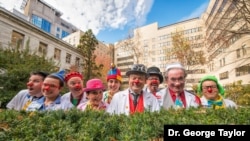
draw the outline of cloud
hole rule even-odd
[[[146,21],[146,17],[150,10],[153,4],[153,0],[44,0],[48,3],[52,5],[63,13],[62,18],[68,21],[77,27],[84,31],[91,28],[94,34],[98,34],[101,30],[123,29],[126,25],[135,26],[143,25]]]
[[[184,17],[178,21],[183,21],[194,18],[201,16],[201,15],[206,9],[208,5],[209,1],[204,3],[202,5],[196,9],[189,15],[185,17]]]
[[[51,5],[63,13],[62,18],[67,21],[84,31],[91,29],[96,36],[101,30],[105,30],[122,29],[126,26],[130,26],[134,27],[142,25],[146,22],[146,18],[148,13],[149,13],[152,6],[154,0],[43,0],[47,3]],[[0,0],[0,5],[5,8],[9,10],[15,7],[19,9],[21,4],[22,0]]]

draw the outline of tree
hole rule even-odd
[[[249,106],[250,104],[250,86],[249,84],[244,86],[243,84],[242,86],[242,81],[237,81],[230,84],[228,84],[225,86],[226,92],[226,97],[228,97],[228,98],[233,100],[234,101],[239,105],[245,105]]]
[[[192,46],[190,41],[185,38],[183,32],[175,32],[177,33],[173,33],[172,38],[172,48],[167,51],[167,56],[174,56],[175,58],[176,59],[185,66],[187,67],[187,69],[188,71],[190,66],[199,65],[204,65],[206,61],[204,54],[205,53],[201,50],[195,50],[190,46]]]
[[[51,59],[47,59],[43,56],[37,56],[35,51],[33,54],[30,50],[29,43],[29,39],[26,43],[25,49],[20,49],[20,46],[18,45],[14,47],[8,46],[10,47],[4,48],[0,45],[0,70],[2,70],[2,72],[0,75],[0,88],[1,86],[0,95],[0,100],[2,103],[1,107],[4,107],[9,100],[19,91],[26,88],[26,84],[28,81],[30,73],[34,71],[44,71],[50,73],[56,71],[57,67],[55,63]]]
[[[87,31],[81,36],[79,44],[77,47],[79,51],[83,57],[83,66],[84,80],[85,84],[89,79],[96,77],[100,77],[103,75],[99,72],[102,70],[103,66],[103,64],[101,64],[97,65],[95,61],[96,60],[96,56],[94,53],[98,44],[98,40],[96,38],[93,34],[91,29],[90,29]]]
[[[208,30],[212,30],[212,34],[209,34],[211,35],[207,37],[208,44],[214,44],[215,42],[219,43],[219,42],[223,43],[228,44],[230,43],[230,39],[234,38],[236,39],[244,35],[249,35],[250,31],[250,1],[248,0],[227,0],[229,1],[224,1],[219,9],[213,20],[213,24],[209,25]],[[227,4],[228,6],[225,5]]]
[[[122,46],[124,51],[129,52],[127,53],[133,56],[134,63],[138,64],[139,62],[140,64],[140,58],[142,57],[143,53],[141,46],[140,38],[141,39],[140,31],[139,29],[135,29],[133,33],[130,31],[128,35],[127,39],[125,39],[125,40],[121,42],[120,46]]]

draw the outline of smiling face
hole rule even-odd
[[[41,89],[42,87],[43,80],[44,78],[42,76],[38,75],[31,75],[28,82],[27,83],[27,87],[29,91],[29,94],[32,96],[41,97],[42,95]]]
[[[169,69],[166,79],[166,83],[169,89],[170,89],[176,93],[178,93],[178,94],[182,92],[184,90],[185,84],[185,74],[184,70],[183,70],[179,68],[174,68],[170,70]]]
[[[209,80],[207,80],[203,82],[202,85],[202,93],[206,99],[211,100],[215,100],[219,97],[219,93],[218,88],[216,82]]]
[[[67,82],[67,85],[69,89],[69,90],[71,93],[74,99],[75,98],[79,98],[83,93],[83,82],[81,78],[79,77],[74,77],[70,78]]]
[[[98,107],[101,101],[102,101],[103,95],[103,90],[101,89],[97,90],[95,90],[87,92],[87,95],[88,101],[92,106],[97,107]]]
[[[54,78],[48,77],[46,78],[45,79],[42,86],[42,92],[45,97],[49,99],[56,99],[56,98],[60,93],[61,88],[60,85],[60,80]]]
[[[147,79],[147,87],[149,88],[150,92],[154,93],[155,92],[158,90],[160,82],[160,80],[158,76],[159,75],[154,74],[150,74],[150,75]]]
[[[133,91],[138,94],[140,94],[143,88],[145,83],[146,83],[146,75],[142,74],[130,74],[129,77],[129,81],[128,79],[129,83],[129,88]]]
[[[121,83],[119,80],[115,79],[109,79],[107,84],[109,92],[113,94],[119,91],[119,90]]]

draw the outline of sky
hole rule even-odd
[[[186,20],[198,17],[205,11],[208,5],[209,0],[43,0],[54,7],[63,13],[62,18],[71,23],[83,31],[91,29],[98,40],[104,43],[114,43],[120,40],[123,40],[129,37],[129,32],[136,28],[157,22],[159,27],[165,26]],[[14,8],[19,10],[22,0],[0,0],[0,6],[10,10]]]

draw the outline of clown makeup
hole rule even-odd
[[[81,78],[79,77],[74,77],[70,78],[67,82],[67,85],[69,89],[69,90],[71,93],[74,99],[75,98],[80,98],[83,93],[83,82]]]
[[[115,79],[109,79],[107,85],[110,93],[113,94],[119,91],[120,86],[121,84],[119,80]]]
[[[45,99],[55,100],[59,94],[61,89],[60,84],[60,80],[48,77],[46,78],[45,79],[42,86],[42,91],[43,95],[47,98]]]
[[[90,104],[95,107],[98,107],[101,101],[102,101],[103,95],[103,90],[95,90],[87,92],[87,97],[89,101]]]
[[[134,92],[138,94],[140,94],[143,88],[145,83],[146,83],[146,76],[143,74],[130,74],[129,77],[129,81],[128,79],[129,83],[129,88]]]
[[[43,81],[43,77],[39,75],[31,75],[28,82],[27,83],[27,87],[29,91],[29,94],[32,96],[40,97],[42,96],[41,89]]]
[[[205,81],[202,83],[202,93],[206,99],[211,100],[215,100],[217,99],[219,95],[218,90],[216,83],[216,82],[209,80]]]
[[[182,92],[183,92],[185,85],[185,73],[182,69],[176,68],[169,70],[168,73],[168,77],[166,77],[166,83],[169,89],[170,89],[176,93],[178,93],[178,94]]]
[[[152,92],[153,93],[157,91],[160,83],[159,77],[156,75],[152,74],[148,77],[147,81],[147,85],[151,93]]]

